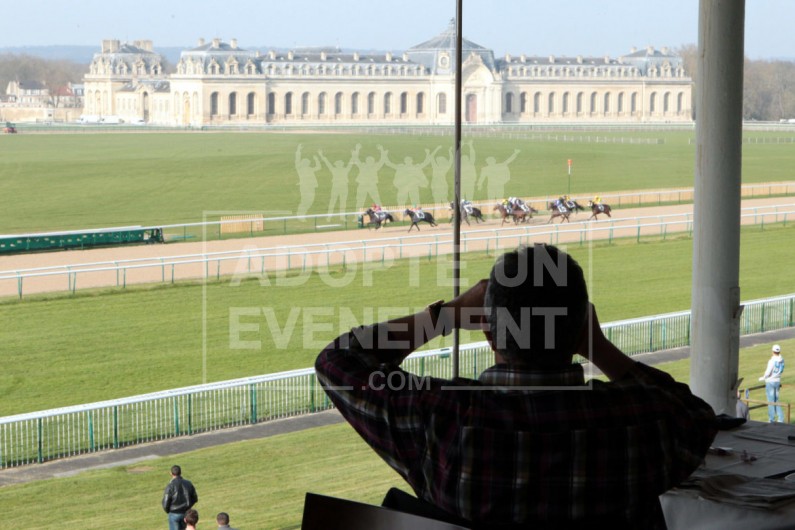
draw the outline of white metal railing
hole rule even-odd
[[[58,288],[36,288],[34,292],[65,290],[76,292],[79,279],[92,275],[88,283],[92,287],[126,287],[128,282],[175,282],[179,280],[228,276],[266,275],[274,271],[296,269],[304,270],[378,260],[385,262],[408,257],[432,257],[453,252],[453,238],[451,233],[420,234],[388,237],[372,240],[355,240],[343,242],[256,248],[173,256],[83,263],[0,271],[0,295],[23,297],[26,284],[41,278],[64,277],[67,281]],[[634,237],[639,241],[642,236],[666,238],[669,233],[692,232],[693,214],[683,213],[596,221],[546,225],[508,225],[497,228],[472,229],[462,233],[463,252],[474,251],[497,252],[501,248],[545,240],[553,244],[583,244],[590,241]],[[743,208],[741,218],[753,224],[787,223],[795,213],[795,204]],[[133,273],[138,273],[137,278],[127,278]]]
[[[283,417],[305,414],[328,409],[332,406],[317,382],[313,368],[194,386],[119,399],[0,418],[0,468],[13,467],[81,454],[241,425],[257,423]],[[687,346],[690,342],[690,311],[677,312],[604,324],[603,329],[608,338],[629,355]],[[795,326],[795,294],[745,302],[740,331],[744,335]],[[420,376],[451,377],[450,348],[413,353],[402,365],[407,371]],[[460,376],[475,378],[494,361],[486,341],[460,346]]]

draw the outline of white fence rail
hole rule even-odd
[[[0,296],[22,296],[26,292],[68,291],[75,293],[78,287],[125,287],[130,283],[172,283],[183,280],[228,276],[247,277],[254,275],[261,277],[279,271],[294,269],[307,270],[323,270],[331,266],[348,266],[355,263],[378,262],[387,263],[404,258],[432,257],[453,253],[453,234],[446,231],[413,235],[385,237],[374,240],[356,240],[334,243],[258,248],[219,252],[41,267],[0,271]],[[692,232],[692,213],[676,214],[546,225],[508,225],[499,228],[473,229],[462,233],[462,248],[464,252],[477,251],[494,252],[517,245],[543,241],[555,244],[582,245],[590,241],[632,237],[640,241],[641,237],[665,238],[671,233]],[[789,222],[795,215],[795,204],[744,208],[741,217],[743,223],[758,225]],[[64,278],[54,285],[51,278]]]
[[[7,468],[153,441],[315,412],[332,408],[316,379],[312,368],[183,388],[108,401],[11,416],[0,418],[0,468]],[[690,341],[690,312],[673,313],[609,323],[602,326],[606,334],[623,352],[631,355],[687,346]],[[795,293],[785,296],[745,302],[740,334],[749,334],[795,326]],[[405,369],[420,376],[451,377],[450,348],[414,353],[402,363]],[[474,378],[493,363],[493,356],[486,342],[462,345],[460,357],[460,376]]]

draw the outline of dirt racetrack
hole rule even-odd
[[[450,223],[444,222],[435,228],[422,223],[422,231],[407,233],[407,227],[387,227],[380,230],[355,230],[202,242],[190,242],[25,254],[0,257],[0,297],[46,292],[158,282],[164,282],[230,275],[261,275],[290,267],[306,269],[344,263],[350,266],[363,260],[385,262],[396,259],[450,253],[452,249],[452,232]],[[542,242],[565,243],[613,237],[655,236],[688,230],[688,220],[692,218],[692,204],[615,210],[611,221],[602,216],[598,222],[585,223],[591,212],[582,212],[572,218],[572,223],[548,225],[546,215],[537,216],[530,224],[514,227],[489,217],[487,223],[462,227],[462,251],[506,249],[521,243]],[[795,218],[795,203],[789,198],[744,199],[742,208],[757,208],[756,214],[743,217],[743,224],[783,221],[785,212],[789,212],[787,219]],[[26,276],[20,280],[16,273],[22,269]],[[669,223],[663,229],[661,220]],[[29,269],[58,268],[34,271]]]

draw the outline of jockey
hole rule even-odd
[[[379,204],[373,203],[372,208],[374,212],[380,212],[382,209],[380,205]]]
[[[502,201],[502,206],[507,210],[511,210],[512,208],[511,202],[511,198],[507,198]]]
[[[598,195],[594,197],[592,203],[593,201],[593,204],[597,205],[601,204],[601,197]]]
[[[472,202],[468,200],[464,199],[461,203],[462,207],[468,214],[472,214],[473,213],[472,206]]]

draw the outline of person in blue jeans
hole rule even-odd
[[[192,483],[181,476],[181,467],[175,464],[171,469],[171,480],[164,490],[162,505],[164,511],[168,514],[169,530],[185,530],[186,526],[185,515],[198,501],[198,496],[195,488]]]
[[[772,347],[772,355],[767,364],[766,370],[763,376],[759,378],[759,381],[765,381],[766,397],[768,403],[778,403],[781,384],[781,375],[784,370],[784,360],[781,354],[781,347],[777,344]],[[784,422],[783,410],[780,405],[768,405],[769,422],[775,422],[777,417],[779,422]]]

